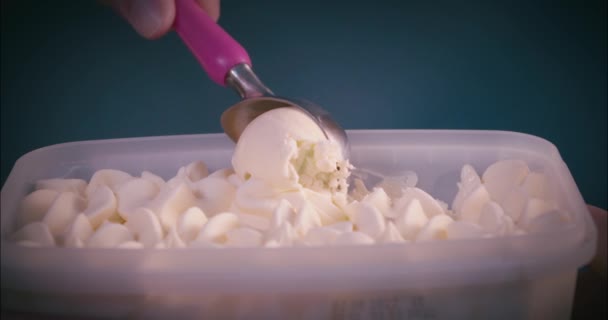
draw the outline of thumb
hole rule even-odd
[[[110,3],[133,27],[140,35],[148,39],[156,39],[168,32],[172,25],[175,17],[175,5],[173,1],[161,0],[112,0]]]

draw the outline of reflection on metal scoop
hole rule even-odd
[[[290,99],[277,96],[262,83],[252,70],[249,56],[245,50],[204,12],[194,0],[176,0],[176,12],[174,28],[203,67],[213,81],[223,86],[229,86],[236,90],[243,100],[228,109],[222,114],[221,123],[225,132],[232,140],[236,142],[245,128],[254,118],[267,111],[282,107],[295,107],[305,112],[317,123],[327,138],[336,142],[340,145],[344,157],[349,158],[349,146],[346,133],[331,117],[328,112],[313,103],[303,100]]]

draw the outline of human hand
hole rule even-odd
[[[172,27],[175,17],[175,0],[102,0],[102,2],[112,7],[131,24],[136,31],[142,36],[148,39],[156,39],[167,33]],[[214,21],[218,20],[220,12],[220,0],[192,0],[197,2],[203,9]]]

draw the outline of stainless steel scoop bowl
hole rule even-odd
[[[247,125],[254,119],[261,114],[273,109],[285,107],[294,107],[300,109],[314,120],[324,133],[327,139],[335,141],[340,145],[344,157],[348,159],[349,153],[349,147],[348,138],[345,131],[337,122],[333,120],[329,113],[318,105],[303,99],[293,99],[277,96],[261,82],[252,70],[250,66],[246,64],[239,64],[231,69],[226,81],[227,85],[235,89],[242,99],[241,101],[224,111],[221,117],[221,124],[225,133],[234,141],[237,141]]]

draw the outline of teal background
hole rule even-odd
[[[518,131],[540,136],[556,144],[587,202],[607,208],[607,90],[606,1],[418,1],[248,1],[224,0],[219,23],[248,50],[256,71],[274,91],[286,96],[304,97],[326,107],[343,126],[349,129],[422,128],[435,129],[494,129]],[[233,93],[212,83],[174,33],[154,42],[140,38],[127,23],[96,1],[5,1],[2,6],[1,69],[1,178],[3,183],[18,157],[34,149],[56,143],[79,140],[220,132],[219,118],[222,111],[238,100]]]

